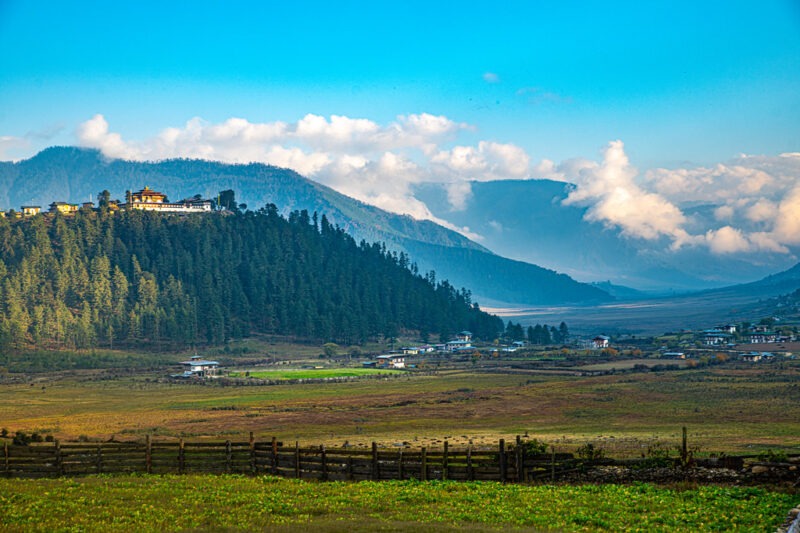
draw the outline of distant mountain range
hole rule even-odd
[[[283,213],[303,209],[325,215],[332,224],[338,225],[359,240],[386,242],[388,248],[407,252],[422,272],[435,271],[438,279],[448,279],[454,286],[470,288],[476,300],[528,305],[573,303],[586,304],[610,301],[614,298],[601,288],[578,282],[566,275],[518,260],[504,258],[459,234],[429,221],[419,221],[407,216],[393,214],[355,200],[289,170],[261,164],[233,165],[207,161],[179,159],[156,162],[135,162],[107,159],[95,150],[66,147],[52,147],[29,159],[15,163],[0,162],[0,207],[18,209],[22,204],[42,205],[45,209],[52,201],[83,202],[107,188],[114,198],[124,198],[125,190],[137,190],[146,185],[168,194],[172,201],[198,194],[212,198],[221,190],[234,189],[238,200],[255,209],[272,202]],[[535,239],[519,245],[528,248]]]
[[[743,257],[738,254],[715,255],[701,247],[689,247],[676,251],[669,249],[670,244],[667,240],[655,242],[621,236],[620,230],[584,219],[588,208],[562,203],[574,186],[563,182],[533,179],[471,182],[471,192],[456,210],[448,199],[447,186],[442,184],[420,184],[414,191],[415,197],[424,202],[435,216],[484,237],[482,241],[496,253],[507,257],[537,264],[560,271],[583,281],[609,280],[612,284],[630,287],[661,295],[732,285],[761,278],[780,269],[789,268],[797,259],[790,255],[761,253],[757,256]],[[713,227],[715,205],[693,205],[682,207],[691,231],[700,231],[704,227]]]

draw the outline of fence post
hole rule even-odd
[[[272,456],[271,459],[271,473],[276,476],[278,472],[277,468],[278,464],[278,456],[277,458],[278,450],[277,439],[273,435],[271,443]]]
[[[4,442],[4,470],[7,477],[10,477],[10,470],[9,449],[8,442]]]
[[[472,454],[473,444],[471,439],[470,439],[467,451],[467,465],[468,477],[469,481],[474,481],[475,477],[474,473],[474,469],[472,461]]]
[[[56,462],[57,468],[59,472],[59,475],[64,475],[65,473],[62,454],[59,440],[55,440]]]
[[[296,441],[295,446],[295,476],[297,479],[301,477],[300,454],[299,441]]]
[[[98,443],[97,447],[96,466],[97,474],[102,473],[102,445]]]
[[[146,436],[145,462],[146,474],[152,474],[152,448],[151,437],[149,433]]]
[[[421,481],[427,481],[427,475],[428,471],[427,464],[427,448],[423,447],[421,451]]]
[[[372,455],[371,468],[372,480],[379,480],[380,473],[379,472],[378,456],[377,445],[373,440],[372,445]]]
[[[346,461],[347,478],[351,481],[354,479],[353,466],[352,456],[347,456]]]
[[[257,474],[257,466],[255,450],[255,442],[254,433],[251,431],[249,434],[249,439],[250,461],[250,468],[251,474]]]
[[[449,446],[448,445],[448,441],[444,441],[444,446],[442,462],[442,480],[448,480],[448,451]]]
[[[327,464],[325,445],[320,445],[321,463],[321,470],[322,468],[321,478],[324,482],[328,480]]]
[[[684,425],[682,428],[682,435],[681,458],[681,462],[683,466],[687,465],[688,461],[688,457],[687,434],[687,429]]]
[[[555,482],[555,460],[556,456],[555,447],[551,445],[551,482]]]
[[[516,439],[515,458],[516,482],[520,482],[523,481],[523,469],[524,471],[523,450],[521,441],[521,437],[517,434]]]
[[[232,468],[232,454],[231,441],[226,439],[225,445],[226,461],[225,465],[225,469],[226,473],[230,473]]]
[[[182,437],[179,441],[179,452],[178,456],[179,468],[179,474],[185,474],[185,443]]]
[[[402,447],[399,451],[398,460],[398,476],[401,481],[404,479],[404,465],[403,454],[403,450]]]
[[[500,481],[505,483],[507,475],[507,466],[505,446],[505,440],[500,438],[499,445],[499,459]]]

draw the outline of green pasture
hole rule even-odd
[[[782,523],[799,496],[758,488],[702,486],[670,489],[646,484],[627,486],[612,485],[548,486],[507,485],[491,482],[401,482],[321,483],[266,477],[218,476],[191,476],[94,476],[78,479],[0,480],[0,529],[10,532],[57,531],[289,531],[313,529],[323,531],[366,531],[387,530],[480,531],[519,529],[547,532],[612,531],[672,532],[677,531],[722,531],[773,532]]]
[[[309,379],[315,379],[368,376],[395,374],[403,372],[399,370],[393,370],[369,368],[351,368],[343,367],[341,368],[326,368],[304,369],[295,368],[268,370],[255,370],[230,372],[228,376],[238,378],[247,377],[259,379],[274,380]]]

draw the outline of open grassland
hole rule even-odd
[[[778,364],[710,368],[666,372],[632,373],[587,377],[530,375],[452,371],[423,375],[400,372],[394,377],[347,382],[241,387],[156,381],[155,375],[105,379],[101,373],[75,377],[40,376],[30,383],[0,383],[0,426],[15,431],[50,433],[63,440],[74,440],[83,435],[91,439],[143,439],[147,433],[159,438],[244,438],[251,430],[259,441],[275,436],[284,441],[338,446],[346,442],[364,447],[373,440],[387,446],[404,441],[412,446],[439,446],[446,438],[453,447],[473,443],[496,446],[497,440],[525,434],[556,446],[559,451],[571,451],[584,442],[593,442],[613,456],[638,456],[656,441],[678,445],[681,426],[689,426],[689,445],[701,452],[755,452],[778,448],[794,454],[800,452],[800,365],[793,360]]]
[[[385,375],[395,375],[403,371],[382,369],[364,368],[350,368],[345,367],[341,368],[288,369],[262,370],[238,371],[229,373],[229,377],[248,377],[257,379],[276,380],[305,379],[317,379]]]
[[[523,486],[484,482],[407,482],[315,483],[267,477],[213,476],[122,476],[37,480],[0,480],[0,528],[4,531],[252,531],[256,530],[387,531],[419,530],[436,531],[481,531],[519,529],[533,531],[725,531],[772,532],[780,525],[798,496],[759,488],[723,487],[664,488],[646,485]]]

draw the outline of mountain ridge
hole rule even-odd
[[[457,226],[469,226],[470,231],[482,235],[486,243],[494,252],[509,258],[529,262],[559,271],[585,282],[607,281],[650,293],[666,294],[722,287],[758,279],[790,266],[792,255],[765,252],[747,257],[737,254],[715,254],[705,247],[687,245],[673,250],[671,241],[665,237],[649,240],[624,235],[620,229],[591,219],[588,206],[565,202],[575,185],[564,182],[542,179],[471,182],[469,192],[454,206],[445,184],[427,183],[415,185],[414,194],[438,218]],[[702,233],[715,222],[715,205],[683,205],[688,232]]]
[[[112,192],[112,197],[122,197],[124,190],[133,190],[144,185],[155,186],[173,196],[187,197],[196,194],[212,197],[220,190],[233,189],[239,200],[256,207],[270,203],[277,205],[283,214],[296,210],[324,213],[333,225],[337,225],[358,239],[369,242],[382,241],[391,249],[408,253],[423,271],[434,270],[440,278],[449,280],[453,285],[468,287],[476,298],[497,300],[498,293],[514,303],[537,304],[571,303],[586,304],[613,300],[606,292],[549,269],[499,256],[460,234],[429,221],[417,221],[408,216],[393,214],[348,197],[293,171],[259,163],[235,164],[189,159],[175,159],[153,162],[137,162],[105,158],[98,150],[70,147],[51,147],[26,160],[0,164],[0,187],[6,192],[0,199],[8,205],[37,204],[46,205],[53,201],[84,202],[104,188]],[[493,273],[491,277],[472,275],[461,263],[466,249],[476,271]]]

